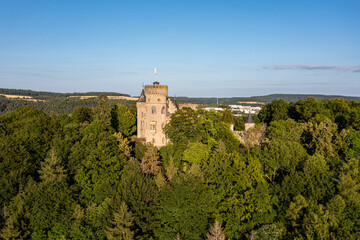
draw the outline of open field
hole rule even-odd
[[[34,99],[33,97],[29,96],[16,95],[4,94],[0,94],[0,96],[3,96],[10,99],[16,99],[30,101],[36,102],[40,101],[44,101],[45,100]]]
[[[109,99],[122,100],[135,101],[139,99],[135,97],[119,96],[107,96]],[[69,96],[69,97],[74,98],[87,99],[92,98],[96,98],[99,96]]]

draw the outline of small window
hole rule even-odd
[[[144,125],[144,120],[141,120],[141,125]]]
[[[164,144],[165,143],[165,139],[163,137],[162,139],[162,143]]]
[[[151,124],[150,126],[150,130],[156,130],[156,125],[155,124]]]
[[[144,112],[141,112],[141,117],[144,117]]]
[[[165,126],[165,123],[162,123],[162,128],[166,127]]]
[[[158,103],[159,102],[162,100],[158,99]]]
[[[165,107],[162,107],[161,114],[165,114]]]
[[[154,145],[155,143],[155,139],[153,137],[152,142]]]
[[[156,114],[156,107],[154,105],[152,108],[152,114]]]

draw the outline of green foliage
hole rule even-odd
[[[109,227],[107,231],[106,230],[107,239],[112,240],[120,239],[125,240],[129,240],[133,239],[134,232],[130,230],[133,224],[133,217],[131,212],[129,212],[127,207],[125,203],[123,202],[120,207],[119,211],[114,213],[114,218],[112,222],[112,227]]]
[[[173,178],[160,192],[160,202],[158,210],[156,214],[158,219],[160,220],[160,225],[155,232],[155,236],[161,239],[173,239],[176,234],[180,233],[182,239],[202,239],[205,237],[211,210],[211,201],[207,187],[197,178],[189,174],[181,173]]]
[[[79,123],[88,122],[90,123],[92,119],[93,112],[91,108],[82,106],[78,106],[80,107],[75,108],[72,113],[72,116],[75,121],[75,122]]]
[[[258,115],[260,120],[268,124],[273,121],[284,120],[288,119],[288,104],[284,101],[282,99],[278,100],[274,100],[271,104],[266,104],[261,110]]]
[[[188,143],[187,147],[183,154],[183,160],[184,160],[190,163],[198,163],[208,158],[210,150],[207,145],[203,144],[199,142],[191,143],[192,142]]]
[[[111,126],[116,130],[114,131],[120,132],[126,137],[131,136],[136,130],[136,118],[134,114],[132,113],[128,107],[124,105],[119,104],[114,106],[111,110]]]
[[[48,115],[30,106],[22,107],[13,112],[0,116],[0,238],[5,239],[174,239],[203,239],[207,238],[250,239],[360,239],[360,133],[360,103],[337,99],[333,100],[317,101],[311,98],[288,104],[282,101],[277,101],[265,106],[259,117],[268,124],[257,124],[256,128],[244,133],[242,139],[247,141],[241,145],[230,129],[230,112],[222,113],[211,111],[182,109],[175,113],[165,130],[172,142],[158,150],[155,146],[147,147],[129,137],[133,134],[135,109],[118,105],[110,110],[111,102],[102,96],[96,109],[86,104],[72,111],[73,105],[64,106],[71,109],[72,115]],[[211,226],[215,219],[222,223],[223,231],[219,224]],[[235,128],[238,123],[244,119],[235,118]]]
[[[124,201],[127,206],[128,206],[134,217],[134,226],[136,230],[135,234],[143,239],[147,239],[152,236],[153,232],[157,225],[157,221],[154,216],[156,208],[158,191],[157,187],[154,180],[150,176],[146,175],[141,172],[141,168],[139,162],[135,159],[130,159],[127,163],[122,173],[122,177],[120,180],[118,188],[118,196],[116,196],[117,202],[121,202]]]
[[[96,132],[85,135],[80,142],[78,142],[73,146],[72,151],[69,157],[69,163],[75,170],[75,174],[74,178],[77,186],[81,189],[80,194],[80,199],[82,200],[82,204],[87,205],[94,202],[99,204],[107,197],[115,195],[117,186],[121,175],[121,171],[125,163],[126,159],[120,150],[116,137],[108,132],[100,132]]]
[[[204,162],[203,167],[206,181],[209,187],[213,191],[216,206],[215,215],[223,222],[225,231],[231,239],[240,237],[244,231],[271,220],[271,198],[269,194],[268,185],[265,180],[259,160],[249,155],[243,157],[238,154],[229,154],[217,153],[210,157],[208,161]]]
[[[41,160],[45,158],[49,149],[53,137],[58,128],[57,123],[55,119],[30,106],[20,108],[13,112],[4,115],[0,117],[0,201],[0,205],[8,204],[11,198],[17,194],[20,188],[25,186],[28,177],[38,178],[38,172]]]

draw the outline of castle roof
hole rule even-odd
[[[138,102],[146,102],[146,98],[145,94],[144,89],[143,89],[140,96],[138,100]]]
[[[255,123],[255,122],[252,117],[251,114],[252,113],[249,113],[247,119],[246,118],[245,123]]]

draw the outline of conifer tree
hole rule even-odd
[[[163,174],[164,173],[159,173],[155,178],[155,183],[159,190],[161,190],[166,184],[166,180]]]
[[[95,110],[95,119],[98,120],[105,122],[107,126],[110,126],[111,122],[110,105],[108,97],[105,95],[100,95],[98,98],[98,105]]]
[[[180,234],[179,231],[174,239],[175,240],[181,240]]]
[[[60,161],[56,155],[55,151],[53,148],[50,152],[50,157],[46,158],[44,162],[41,163],[41,168],[39,172],[41,176],[40,177],[44,182],[61,181],[65,179],[67,177],[66,172],[60,164]]]
[[[207,235],[207,240],[225,240],[226,238],[225,234],[222,232],[222,228],[220,223],[216,220],[214,224],[210,229],[208,234]]]
[[[161,168],[161,163],[159,160],[159,156],[158,149],[154,146],[150,144],[147,149],[141,163],[141,168],[143,173],[149,174],[152,175],[157,175],[161,172],[162,166]]]
[[[125,203],[123,202],[120,207],[119,211],[114,213],[114,218],[112,222],[112,227],[109,227],[106,232],[106,235],[109,240],[117,240],[115,239],[129,240],[133,239],[134,234],[131,230],[130,228],[132,227],[134,218],[132,214],[128,209]]]
[[[171,181],[173,177],[177,174],[178,170],[178,168],[174,162],[173,156],[172,158],[171,156],[169,165],[166,169],[166,175],[168,179],[169,180]]]

